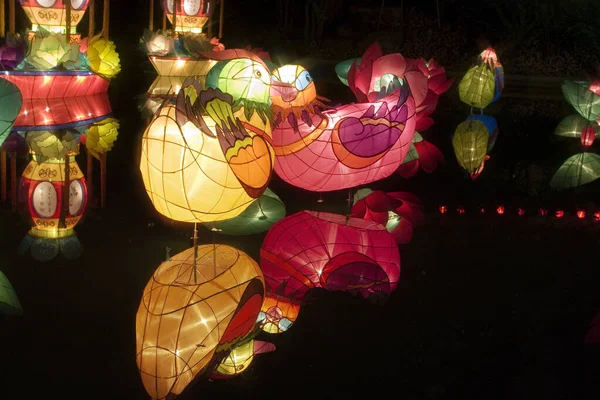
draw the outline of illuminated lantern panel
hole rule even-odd
[[[295,323],[300,311],[300,304],[296,301],[278,296],[272,293],[271,293],[266,296],[257,321],[262,324],[262,328],[265,332],[275,334],[285,332]]]
[[[586,216],[586,212],[583,210],[578,210],[577,213],[577,217],[580,219],[584,219]]]
[[[590,147],[593,143],[595,139],[596,135],[596,130],[595,128],[591,126],[586,126],[581,133],[581,144],[584,149],[586,149]]]
[[[202,372],[211,371],[224,361],[232,349],[242,344],[254,328],[264,298],[264,284],[262,272],[257,263],[244,253],[232,247],[223,245],[202,245],[197,248],[197,256],[194,260],[194,248],[183,251],[160,265],[151,278],[144,290],[136,318],[136,359],[144,387],[153,399],[170,399],[179,394]],[[244,353],[244,346],[239,346],[238,353]]]
[[[216,379],[226,379],[237,376],[246,370],[250,365],[256,355],[274,351],[276,350],[275,346],[270,343],[250,339],[244,343],[242,343],[233,348],[228,356],[224,358],[215,371],[211,374],[211,378]]]
[[[440,213],[443,214],[447,213],[447,206],[440,206],[439,209]]]
[[[0,271],[0,314],[9,315],[22,315],[23,311],[22,307],[14,289],[12,285],[8,279],[5,274]]]
[[[475,66],[471,67],[459,83],[459,96],[462,101],[470,106],[483,109],[484,108],[491,103],[495,95],[495,74],[486,63]]]
[[[200,33],[208,20],[213,10],[210,9],[211,1],[207,0],[177,0],[176,21],[176,31],[181,32],[187,32]],[[163,11],[167,14],[169,21],[173,24],[174,0],[162,0]]]
[[[153,56],[149,57],[152,64],[159,76],[178,77],[185,77],[194,76],[204,80],[211,69],[216,63],[217,61],[213,60],[193,59],[173,57],[156,57]]]
[[[498,206],[496,210],[499,215],[503,215],[505,212],[505,207],[503,206]]]
[[[33,25],[32,30],[37,32],[40,27],[48,31],[55,32],[64,32],[66,28],[66,2],[70,1],[72,6],[71,13],[71,33],[76,33],[76,27],[84,15],[88,7],[89,0],[19,0],[27,16]]]
[[[17,86],[10,82],[2,80],[0,80],[0,147],[9,136],[22,107],[22,95]]]
[[[101,77],[91,72],[79,72],[75,73],[62,71],[59,73],[48,71],[44,72],[36,71],[8,71],[0,76],[1,78],[11,82],[17,86],[21,92],[24,99],[58,99],[66,97],[74,97],[87,96],[97,94],[103,94],[107,92],[109,86],[109,82]]]
[[[31,230],[32,235],[45,238],[58,238],[72,235],[74,226],[79,222],[85,210],[87,203],[87,187],[85,178],[74,157],[70,157],[69,166],[69,181],[65,183],[65,160],[50,160],[40,163],[36,162],[35,157],[23,171],[22,189],[28,193],[28,202],[30,214],[35,225]],[[68,211],[63,199],[64,188],[65,184],[69,185]],[[60,224],[62,214],[64,221],[64,226]]]
[[[385,227],[377,223],[335,214],[302,211],[281,220],[270,229],[261,248],[261,265],[269,291],[274,291],[280,296],[290,299],[301,300],[309,289],[319,287],[329,290],[338,290],[360,295],[368,299],[389,295],[396,288],[400,275],[400,258],[398,248],[392,236]]]
[[[454,150],[458,163],[470,174],[472,178],[476,178],[481,172],[483,168],[488,146],[490,136],[486,127],[483,122],[475,120],[471,120],[460,123],[453,136],[452,141]]]
[[[591,90],[590,89],[590,85],[586,82],[581,82],[565,81],[562,86],[562,90],[566,100],[582,117],[589,121],[595,121],[600,120],[600,95]]]
[[[563,189],[580,186],[591,182],[599,178],[600,178],[600,156],[594,153],[585,152],[571,156],[564,162],[551,179],[550,186],[554,189]]]
[[[562,218],[564,215],[564,211],[562,210],[558,210],[555,212],[555,216],[558,218]]]

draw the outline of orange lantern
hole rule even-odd
[[[445,206],[441,206],[440,205],[439,210],[441,214],[445,214],[447,211],[447,207]]]
[[[499,215],[503,215],[505,212],[505,207],[503,206],[498,206],[496,210]]]
[[[88,6],[89,0],[19,0],[21,5],[32,24],[32,31],[38,31],[40,27],[48,31],[59,33],[64,33],[67,25],[66,20],[67,13],[65,2],[71,1],[71,33],[76,33],[76,27],[81,20]]]
[[[595,221],[600,221],[600,212],[595,212],[593,215],[594,222]]]
[[[558,218],[562,218],[564,215],[564,211],[562,210],[558,210],[555,212],[555,216]]]
[[[214,1],[207,0],[162,0],[162,6],[170,22],[173,23],[174,3],[176,1],[176,17],[175,30],[179,32],[184,32],[201,33],[204,26],[212,13],[213,9]]]

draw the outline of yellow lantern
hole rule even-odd
[[[146,190],[155,208],[162,214],[173,220],[184,222],[205,223],[230,219],[239,215],[266,190],[271,177],[273,165],[272,149],[263,136],[245,128],[239,120],[233,116],[230,96],[218,90],[195,92],[190,86],[184,85],[178,96],[177,105],[164,105],[143,134],[140,168]],[[210,115],[194,115],[193,108],[198,106],[197,101],[205,102],[203,106]]]
[[[66,2],[71,1],[71,33],[76,33],[76,27],[81,20],[88,7],[89,0],[20,0],[20,3],[32,24],[32,30],[37,32],[40,27],[48,31],[55,32],[65,33],[67,12],[66,11]]]
[[[254,329],[264,296],[264,281],[261,269],[248,255],[232,247],[223,245],[204,245],[194,248],[186,250],[160,265],[146,286],[136,317],[137,363],[144,386],[153,399],[170,399],[179,394],[200,374],[213,372],[230,353],[233,348],[238,350],[231,356],[237,359],[246,357],[244,344]]]

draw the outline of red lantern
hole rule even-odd
[[[71,1],[71,33],[75,33],[77,24],[80,22],[88,6],[89,0],[20,0],[21,5],[32,24],[32,30],[37,31],[40,27],[48,31],[64,33],[66,28],[66,2]]]
[[[555,216],[558,218],[562,218],[564,215],[564,211],[562,210],[558,210],[555,212]]]
[[[593,143],[594,142],[596,133],[594,128],[593,127],[588,125],[582,130],[581,135],[581,144],[585,150],[586,149],[589,148]]]
[[[517,213],[519,216],[523,216],[525,214],[525,210],[521,208],[519,208],[517,209]]]
[[[548,210],[544,209],[540,209],[539,211],[539,215],[542,216],[546,216],[548,212]]]
[[[445,214],[447,211],[447,207],[445,206],[441,206],[440,205],[439,210],[441,214]]]
[[[186,32],[201,33],[204,25],[205,25],[213,11],[211,8],[213,1],[205,0],[177,0],[176,19],[175,30],[179,32]],[[162,6],[170,22],[173,23],[174,0],[162,0]]]
[[[505,209],[504,206],[498,206],[496,210],[499,215],[503,215],[505,213]]]
[[[485,213],[485,208],[481,208],[480,211],[481,213]]]
[[[87,203],[87,187],[85,178],[76,161],[74,156],[69,157],[69,176],[65,177],[65,159],[53,159],[38,163],[35,155],[33,160],[28,165],[22,175],[22,189],[27,195],[29,210],[35,226],[30,231],[31,236],[43,238],[64,238],[74,234],[73,228],[80,220],[85,210]],[[69,184],[69,192],[68,207],[63,202],[67,199],[63,199],[65,185]]]
[[[600,212],[595,212],[593,215],[594,222],[595,221],[600,221]]]
[[[458,207],[457,210],[458,214],[461,214],[465,213],[465,209],[462,207]]]
[[[584,219],[586,216],[586,212],[583,210],[578,210],[577,213],[577,217],[580,219]]]

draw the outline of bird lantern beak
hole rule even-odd
[[[272,80],[271,85],[270,94],[272,98],[277,96],[281,97],[283,101],[287,102],[291,102],[297,98],[299,92],[293,84],[279,81],[275,80]]]

